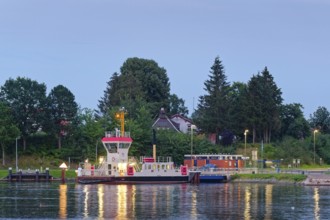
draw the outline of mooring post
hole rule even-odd
[[[61,177],[62,183],[65,183],[65,172],[67,168],[67,166],[64,162],[58,167],[62,169],[62,173]]]
[[[40,170],[36,169],[36,178],[35,179],[37,183],[39,180],[39,171]]]
[[[49,181],[49,168],[46,168],[46,180]]]
[[[23,181],[22,180],[22,170],[19,170],[19,182]]]
[[[9,167],[8,172],[9,170],[8,180],[11,181],[12,181],[12,167]]]

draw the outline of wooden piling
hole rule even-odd
[[[18,172],[19,176],[19,182],[23,181],[22,180],[22,171],[21,170]]]
[[[8,180],[11,181],[12,181],[12,168],[10,166],[9,171]]]
[[[37,183],[39,180],[39,172],[40,171],[36,170],[36,176],[35,179]]]

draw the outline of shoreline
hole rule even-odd
[[[305,180],[301,181],[283,180],[278,180],[274,178],[266,179],[262,179],[258,178],[252,179],[238,178],[229,180],[228,183],[232,182],[233,183],[255,183],[274,184],[290,184],[308,186],[330,186],[330,175],[319,173],[312,174],[314,173],[310,174],[305,175],[307,176]]]

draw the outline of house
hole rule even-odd
[[[156,130],[163,129],[173,130],[179,132],[180,132],[180,128],[179,124],[173,121],[169,118],[166,116],[164,108],[161,108],[160,112],[158,117],[152,126],[153,129],[158,129]]]
[[[164,108],[161,108],[160,112],[158,117],[152,126],[153,129],[170,129],[179,132],[186,133],[190,132],[191,125],[194,125],[191,119],[186,118],[183,116],[179,114],[176,114],[172,116],[169,118],[166,114]]]
[[[171,116],[171,120],[178,124],[179,124],[179,130],[184,133],[187,133],[191,131],[190,128],[191,130],[191,125],[192,125],[196,126],[195,125],[192,120],[185,117],[179,114],[174,114],[176,115]]]

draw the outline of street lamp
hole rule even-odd
[[[316,129],[313,131],[314,135],[314,166],[315,164],[315,141],[316,133],[319,131]]]
[[[246,155],[246,147],[247,137],[247,133],[250,131],[246,129],[244,132],[245,140],[245,157]]]
[[[197,128],[196,127],[195,125],[191,125],[190,130],[191,128],[191,167],[193,167],[193,161],[192,157],[193,151],[193,130]]]
[[[18,171],[18,155],[17,151],[18,145],[18,139],[21,137],[17,137],[16,140],[16,174]]]

